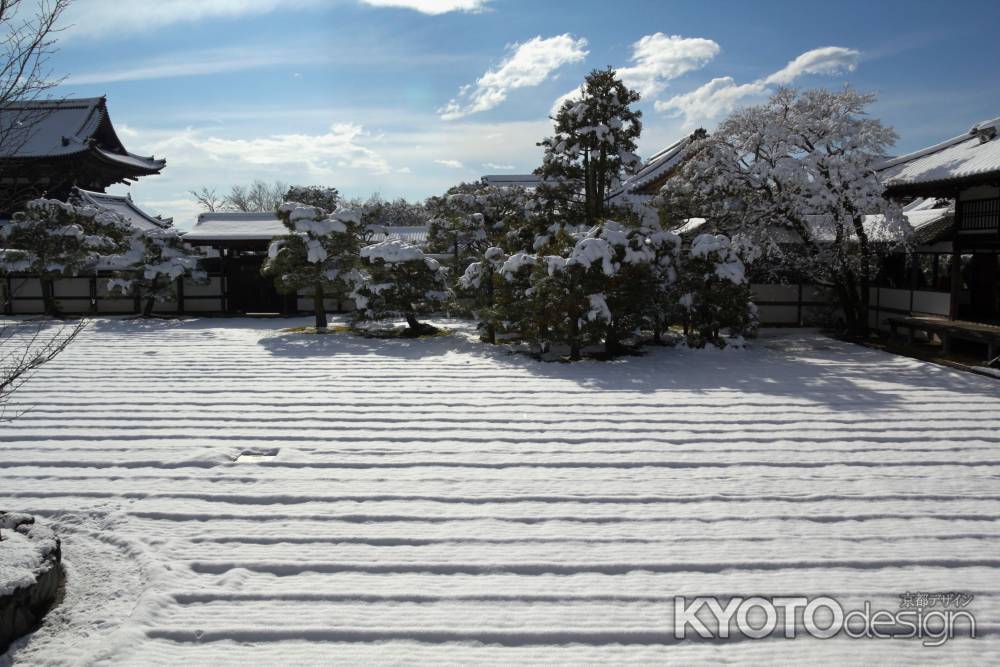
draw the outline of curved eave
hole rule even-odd
[[[89,152],[95,156],[99,161],[133,171],[139,175],[149,175],[158,174],[166,165],[166,160],[140,156],[129,153],[122,155],[104,150],[96,147]]]
[[[980,185],[1000,185],[1000,171],[992,171],[979,174],[973,174],[954,178],[924,181],[908,182],[885,182],[886,194],[890,197],[924,196],[933,197],[946,197],[953,198],[963,189]]]

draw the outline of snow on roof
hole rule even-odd
[[[135,228],[141,231],[149,231],[169,227],[172,221],[153,217],[135,205],[129,195],[119,196],[83,190],[78,188],[75,192],[82,201],[97,207],[112,211],[122,216]]]
[[[158,171],[165,166],[166,161],[132,154],[127,151],[111,125],[104,97],[56,100],[44,100],[8,103],[0,109],[0,158],[28,159],[65,156],[90,152],[102,160],[145,171]]]
[[[372,242],[378,242],[392,238],[396,238],[414,245],[421,245],[427,241],[429,229],[429,226],[412,226],[384,227],[385,231],[377,233],[372,237]]]
[[[278,218],[276,213],[211,212],[200,214],[194,227],[184,234],[185,241],[268,241],[275,237],[287,234],[288,230]]]
[[[939,205],[935,208],[920,208],[920,205],[927,205],[925,200],[920,200],[916,210],[904,210],[903,215],[913,233],[954,215],[953,208]],[[875,241],[889,241],[898,239],[900,235],[893,230],[885,228],[883,215],[866,215],[862,225]],[[815,239],[821,241],[831,241],[835,237],[833,226],[822,216],[807,216],[807,222],[811,228]],[[682,236],[689,236],[704,227],[708,221],[704,218],[690,218],[682,225],[670,231]],[[798,235],[788,229],[782,228],[776,231],[777,241],[793,243],[799,240]],[[939,204],[940,200],[930,199],[931,204]]]
[[[186,242],[236,241],[269,241],[275,237],[288,234],[288,230],[275,213],[216,212],[200,214],[195,226],[183,235]],[[372,237],[372,242],[379,242],[391,238],[400,239],[412,244],[421,244],[426,242],[429,228],[425,226],[403,226],[399,227],[386,227]]]
[[[703,226],[708,221],[704,218],[691,218],[686,220],[684,224],[670,231],[679,235],[685,235],[697,230]]]
[[[966,133],[913,153],[887,160],[877,168],[886,187],[900,186],[956,180],[993,173],[1000,172],[1000,139],[997,135],[1000,124],[1000,118],[978,123]]]
[[[481,177],[481,182],[487,185],[499,187],[516,187],[533,188],[537,187],[542,180],[540,176],[533,174],[524,174],[520,175],[512,174],[506,174],[504,175],[486,175]]]
[[[685,150],[691,141],[691,137],[685,137],[655,154],[633,175],[622,182],[621,186],[608,196],[609,200],[619,197],[625,193],[633,193],[655,182],[680,163],[685,154]]]

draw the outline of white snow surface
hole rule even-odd
[[[26,588],[34,584],[47,558],[57,548],[56,538],[51,529],[38,523],[26,524],[24,515],[15,514],[0,514],[0,572],[0,596],[9,594],[18,589]]]
[[[17,405],[32,409],[0,429],[0,506],[44,517],[61,535],[68,577],[65,599],[32,637],[19,641],[0,663],[33,665],[416,664],[997,664],[1000,660],[1000,382],[836,341],[809,331],[767,331],[744,350],[650,349],[645,355],[611,362],[543,363],[477,343],[471,325],[439,319],[452,335],[413,341],[281,333],[278,328],[312,323],[302,320],[97,321],[15,395]],[[972,592],[980,639],[956,638],[934,650],[906,640],[676,641],[672,632],[673,595],[834,595],[855,609],[866,600],[890,610],[909,591]]]

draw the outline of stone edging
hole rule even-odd
[[[15,531],[37,543],[43,558],[41,565],[34,569],[34,583],[17,588],[6,594],[0,595],[0,654],[6,652],[11,643],[36,628],[55,600],[64,579],[64,573],[61,564],[61,542],[49,528],[35,523],[34,518],[28,515],[0,512],[0,532]],[[0,540],[0,551],[5,543]]]

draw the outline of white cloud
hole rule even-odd
[[[442,119],[451,120],[494,108],[503,102],[511,90],[540,85],[556,70],[564,65],[581,61],[587,56],[587,41],[583,38],[578,39],[567,33],[549,38],[536,37],[524,43],[512,45],[510,55],[497,67],[488,71],[472,85],[462,86],[457,97],[452,99],[439,112]]]
[[[490,0],[360,0],[364,4],[375,7],[404,8],[431,15],[437,15],[452,12],[474,12],[483,10]]]
[[[690,38],[677,35],[668,36],[658,32],[642,37],[632,45],[632,54],[629,60],[630,65],[616,69],[618,75],[627,86],[638,91],[643,98],[649,98],[661,92],[666,87],[667,82],[702,67],[714,58],[721,51],[721,47],[713,40],[702,38]],[[577,88],[556,99],[550,112],[554,115],[565,101],[575,98],[580,95],[581,88]]]
[[[144,144],[144,150],[167,156],[168,164],[175,168],[212,165],[217,170],[221,164],[229,168],[239,164],[281,169],[287,168],[296,169],[319,176],[341,169],[361,170],[374,174],[384,174],[392,171],[389,164],[380,154],[360,143],[365,134],[361,125],[342,123],[331,126],[328,132],[319,135],[303,134],[283,134],[245,139],[236,139],[213,136],[204,131],[191,129],[169,133]]]
[[[415,201],[442,192],[459,181],[498,171],[482,166],[485,162],[522,167],[527,171],[541,163],[542,150],[534,144],[552,131],[548,120],[480,122],[468,119],[441,124],[434,113],[408,113],[402,123],[398,112],[380,114],[368,107],[313,109],[266,109],[265,117],[227,117],[222,111],[199,105],[172,115],[171,125],[151,127],[138,124],[149,116],[115,115],[116,127],[125,122],[132,132],[126,142],[130,152],[166,158],[167,166],[160,175],[142,178],[128,188],[136,202],[152,212],[174,217],[181,228],[191,227],[198,211],[187,192],[206,186],[223,193],[233,185],[256,180],[335,186],[348,197],[365,197],[377,192],[388,198],[403,196]],[[434,160],[452,160],[464,164],[464,169],[436,164]],[[352,121],[357,118],[365,118],[365,131]],[[215,125],[215,114],[228,119]],[[183,127],[188,121],[201,123],[194,127]],[[341,123],[329,129],[330,121]],[[653,132],[653,142],[661,139]],[[127,191],[119,185],[114,191]]]
[[[720,46],[712,40],[703,38],[688,38],[677,35],[668,36],[658,32],[643,37],[633,44],[632,64],[617,70],[618,74],[625,84],[636,90],[644,97],[650,97],[659,93],[665,88],[667,82],[702,67],[715,57],[721,50]]]
[[[316,54],[311,52],[261,47],[249,48],[230,48],[185,52],[179,55],[160,56],[126,67],[91,71],[69,76],[63,85],[80,85],[203,75],[293,64],[312,64],[318,61]]]
[[[175,24],[190,24],[211,20],[237,19],[246,16],[263,15],[279,11],[293,11],[328,8],[332,0],[137,0],[126,4],[123,0],[84,0],[70,5],[64,17],[63,25],[68,26],[65,37],[100,37],[149,31]],[[436,15],[455,11],[468,12],[482,11],[491,0],[357,0],[363,4],[374,7],[411,9],[425,14]]]
[[[437,164],[456,169],[464,169],[465,165],[461,161],[452,159],[436,159],[433,161]]]
[[[64,25],[70,26],[65,33],[66,37],[91,37],[149,31],[166,26],[181,23],[195,23],[206,20],[231,19],[249,15],[261,15],[280,10],[295,10],[322,7],[328,4],[323,0],[145,0],[123,4],[122,0],[87,0],[70,4],[65,16]]]
[[[743,105],[758,101],[771,93],[774,86],[790,84],[801,76],[814,74],[832,75],[855,70],[861,55],[857,50],[838,47],[823,47],[803,53],[791,61],[782,69],[766,77],[744,84],[737,84],[732,77],[715,78],[691,92],[673,97],[665,101],[656,101],[655,108],[659,111],[683,116],[685,128],[707,123],[724,115]]]
[[[505,164],[499,164],[491,162],[485,162],[481,165],[488,169],[499,171],[510,171],[515,169],[515,165]]]
[[[803,75],[813,74],[834,75],[855,70],[861,55],[859,51],[841,47],[822,47],[805,52],[790,62],[782,69],[766,78],[766,82],[771,84],[786,85]]]

